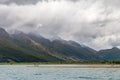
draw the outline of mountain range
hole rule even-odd
[[[95,61],[112,60],[120,60],[120,49],[115,47],[111,49],[109,49],[97,51],[89,47],[85,46],[84,46],[76,42],[71,40],[69,41],[64,40],[60,39],[56,39],[51,41],[51,40],[45,38],[39,35],[40,36],[31,33],[27,34],[22,32],[17,31],[13,34],[9,34],[5,29],[1,28],[0,29],[0,62],[53,62],[70,61]]]

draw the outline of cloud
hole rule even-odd
[[[93,48],[98,50],[100,49],[109,48],[115,46],[120,46],[120,36],[119,38],[120,32],[120,18],[119,20],[120,14],[120,7],[118,3],[120,2],[119,0],[74,0],[52,0],[54,1],[46,0],[18,0],[4,0],[1,2],[0,0],[0,26],[4,27],[5,28],[9,31],[14,30],[18,30],[26,32],[26,33],[33,32],[33,33],[42,35],[48,38],[59,37],[60,37],[67,40],[74,40],[78,42],[89,46]]]
[[[8,4],[15,3],[20,5],[23,4],[21,5],[26,4],[35,4],[40,1],[48,1],[46,0],[0,0],[0,3],[3,4]]]

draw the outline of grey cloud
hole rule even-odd
[[[0,3],[3,4],[8,4],[15,3],[20,5],[31,4],[35,4],[39,2],[45,2],[58,1],[65,1],[78,2],[80,0],[1,0]]]
[[[9,4],[13,3],[20,4],[35,4],[40,1],[43,1],[41,0],[0,0],[0,3],[3,4]]]

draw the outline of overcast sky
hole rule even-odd
[[[60,37],[63,39],[70,40],[74,40],[82,44],[84,44],[93,48],[97,50],[106,48],[110,48],[116,46],[116,47],[120,47],[120,0],[0,0],[0,26],[3,27],[9,31],[18,30],[26,32],[26,33],[31,32],[36,33],[34,34],[39,34],[48,38],[51,38]]]

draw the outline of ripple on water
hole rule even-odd
[[[120,80],[120,69],[117,69],[113,68],[115,69],[109,68],[111,69],[104,68],[98,69],[99,68],[94,69],[96,68],[90,69],[92,68],[88,69],[90,68],[67,68],[69,69],[65,68],[33,68],[24,66],[20,67],[12,66],[3,66],[1,67],[0,65],[0,72],[1,70],[0,76],[0,80]]]

